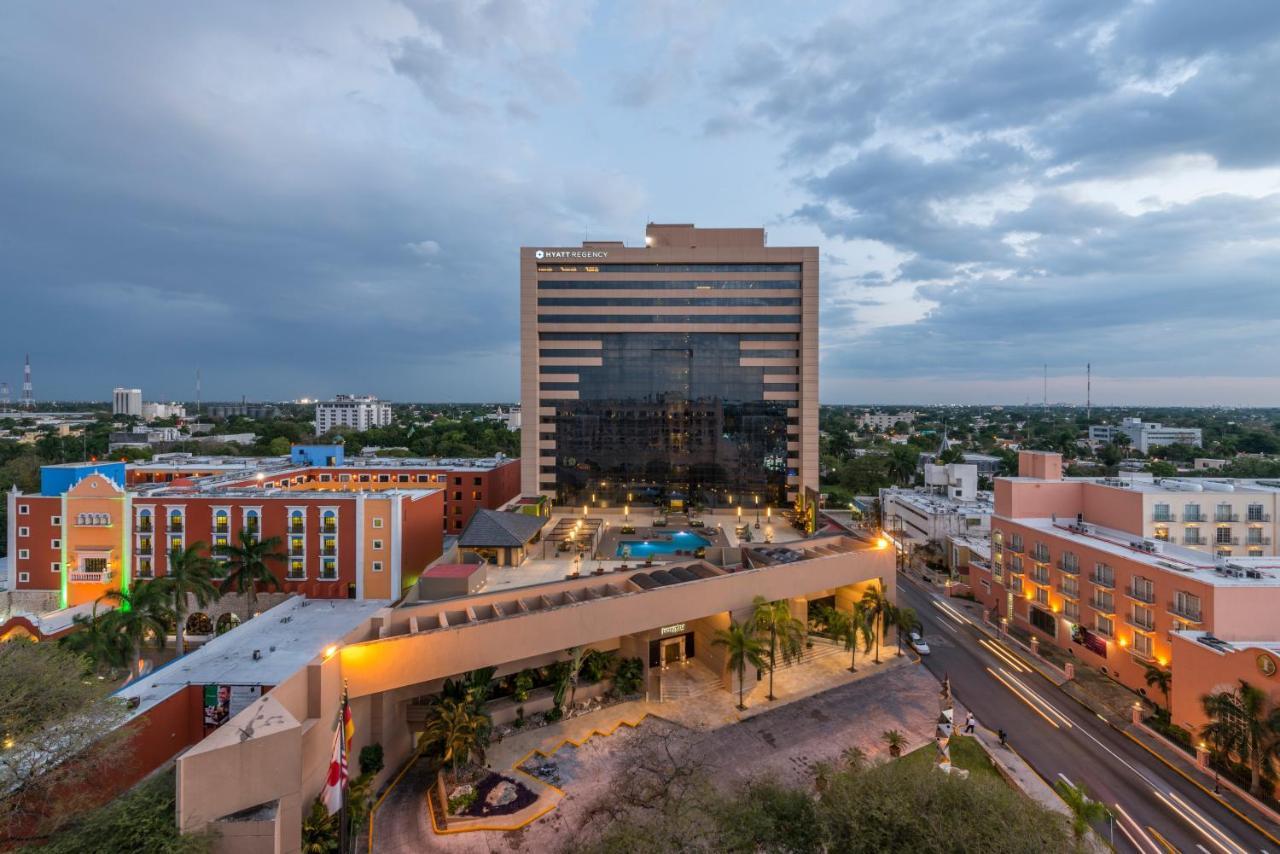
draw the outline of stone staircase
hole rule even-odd
[[[674,665],[660,674],[661,691],[660,702],[678,701],[724,689],[721,680],[710,670],[694,660],[682,666]]]

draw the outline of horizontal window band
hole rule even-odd
[[[800,299],[796,297],[704,297],[691,296],[685,297],[539,297],[536,303],[540,306],[572,306],[576,307],[595,306],[719,306],[723,307],[744,306],[800,306]]]
[[[630,324],[675,324],[679,323],[700,324],[770,324],[779,323],[796,324],[800,323],[800,314],[784,315],[727,315],[714,313],[703,315],[681,315],[677,314],[663,315],[624,314],[616,315],[540,314],[536,318],[539,323],[572,323],[595,324],[607,323]]]
[[[540,266],[572,272],[629,273],[740,273],[767,272],[800,273],[802,268],[801,263],[621,263],[611,263],[591,264],[577,263],[559,264],[547,259]],[[570,266],[571,270],[564,269]]]
[[[625,281],[592,279],[575,281],[543,280],[537,283],[538,290],[687,290],[702,289],[715,290],[728,289],[732,290],[741,289],[759,290],[772,289],[799,290],[802,283],[798,280],[743,281],[739,280],[683,281]]]

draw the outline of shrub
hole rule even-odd
[[[384,760],[383,749],[380,743],[373,743],[362,748],[359,755],[359,766],[362,774],[370,774],[375,775],[384,769]]]
[[[642,688],[644,666],[641,658],[631,657],[619,661],[614,678],[614,688],[621,695],[637,694]]]

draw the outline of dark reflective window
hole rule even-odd
[[[536,319],[541,323],[617,323],[640,324],[665,323],[800,323],[800,313],[785,315],[772,314],[750,315],[727,315],[719,314],[697,315],[681,315],[677,314],[655,315],[628,314],[614,315],[552,314],[539,314]]]
[[[800,297],[637,297],[539,297],[536,303],[540,306],[685,306],[702,305],[725,306],[800,306]]]
[[[782,507],[786,497],[788,401],[764,401],[763,367],[742,367],[739,333],[600,333],[602,365],[577,367],[579,400],[545,402],[555,408],[557,492],[560,503],[577,505],[596,497],[616,505],[631,496],[635,505],[673,498],[714,506],[728,506],[730,496],[752,509],[757,494],[762,506]]]
[[[801,263],[610,263],[589,265],[594,268],[591,272],[609,273],[614,272],[675,272],[686,273],[709,272],[721,273],[728,272],[785,272],[800,273]]]
[[[556,280],[542,280],[537,283],[538,290],[592,290],[607,289],[630,290],[648,290],[671,289],[675,290],[696,289],[800,289],[801,283],[798,279],[790,280],[737,281],[729,280],[673,281],[664,280],[644,281],[611,280],[594,278],[574,281]]]

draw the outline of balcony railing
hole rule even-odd
[[[1157,511],[1158,512],[1153,513],[1152,520],[1154,522],[1161,522],[1168,523],[1177,521],[1176,514],[1169,512],[1162,513]]]
[[[1012,554],[1025,554],[1023,544],[1011,541],[1003,547]]]
[[[1156,660],[1151,653],[1140,650],[1135,646],[1131,646],[1128,650],[1133,657],[1146,662],[1151,662]]]
[[[1078,575],[1080,570],[1078,561],[1068,562],[1061,558],[1057,562],[1057,568],[1061,571],[1073,575]]]
[[[112,571],[108,569],[107,570],[97,571],[74,570],[68,573],[68,581],[72,583],[105,583],[110,581],[112,577]]]
[[[1069,586],[1059,583],[1055,588],[1061,595],[1073,599],[1079,599],[1079,588],[1074,586]]]
[[[294,557],[300,557],[305,555],[305,547],[301,545],[290,545],[288,555]]]
[[[1011,576],[1025,576],[1025,567],[1017,566],[1011,563],[1006,569],[1007,574]]]
[[[1048,550],[1041,550],[1037,549],[1032,553],[1032,557],[1036,562],[1047,563],[1050,561],[1050,555]]]
[[[1188,512],[1184,514],[1183,521],[1187,523],[1207,522],[1207,518],[1205,514],[1201,512]]]
[[[1111,629],[1105,628],[1100,625],[1096,625],[1091,631],[1098,635],[1105,637],[1114,637],[1114,631]]]
[[[305,525],[300,523],[291,523],[288,527],[288,533],[305,533]]]
[[[305,570],[299,571],[289,570],[286,576],[286,580],[291,581],[300,581],[306,579],[306,575]]]
[[[166,530],[170,533],[182,533],[184,528],[183,523],[180,521],[176,522],[170,521]]]
[[[1029,576],[1032,582],[1042,585],[1049,585],[1049,576],[1047,572],[1042,569],[1034,569]]]
[[[1218,523],[1231,523],[1240,521],[1240,517],[1238,513],[1216,513],[1214,521]]]
[[[337,529],[336,524],[329,523],[325,523],[321,528],[322,533],[331,534],[337,533]]]
[[[1214,545],[1240,545],[1240,538],[1237,536],[1232,536],[1230,537],[1214,537]]]
[[[1154,619],[1147,619],[1141,618],[1131,613],[1125,615],[1125,620],[1127,624],[1142,631],[1151,632],[1155,630],[1155,626]]]
[[[1247,537],[1245,543],[1247,545],[1271,545],[1271,537],[1259,536],[1261,537]]]
[[[1109,589],[1114,589],[1115,585],[1114,575],[1104,575],[1094,572],[1089,575],[1089,581],[1093,584],[1097,586]]]
[[[136,531],[140,533],[151,533],[153,530],[153,525],[149,519],[141,520],[137,523]]]
[[[331,557],[336,556],[336,547],[326,547],[321,549],[321,555]]]
[[[1126,595],[1130,598],[1144,603],[1153,604],[1155,601],[1154,589],[1138,588],[1131,585],[1125,588]]]
[[[1186,534],[1183,539],[1183,543],[1187,545],[1207,545],[1207,539],[1198,535]]]
[[[1247,516],[1246,521],[1251,522],[1271,522],[1271,515],[1266,513],[1249,513]]]
[[[1202,610],[1198,605],[1193,608],[1187,605],[1179,605],[1176,600],[1169,603],[1168,608],[1169,613],[1183,620],[1196,623],[1202,622]]]
[[[331,568],[329,569],[322,569],[319,576],[320,580],[336,580],[338,576],[336,568]]]
[[[1105,614],[1115,614],[1116,611],[1114,603],[1114,599],[1107,600],[1094,597],[1089,600],[1089,605],[1095,610]]]

